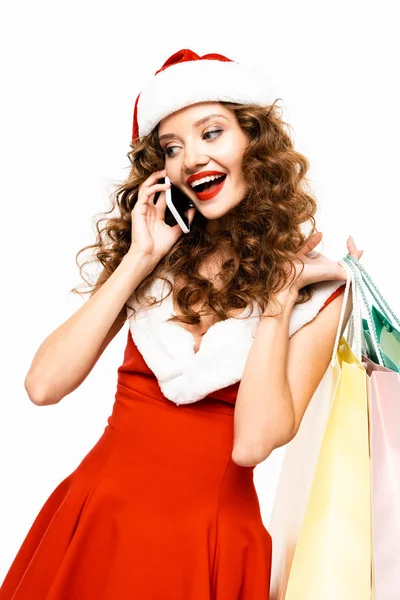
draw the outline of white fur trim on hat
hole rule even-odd
[[[138,100],[137,117],[139,134],[140,138],[147,136],[163,118],[182,108],[199,102],[212,101],[228,101],[242,104],[249,103],[260,105],[272,104],[277,99],[270,83],[258,72],[237,62],[207,59],[182,62],[170,66],[157,74],[141,93]]]

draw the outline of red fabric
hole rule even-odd
[[[226,387],[191,405],[177,405],[163,397],[153,372],[149,370],[129,333],[123,364],[118,370],[117,390],[112,412],[102,436],[76,469],[60,483],[45,503],[27,535],[3,583],[0,593],[1,600],[152,600],[268,600],[272,549],[271,537],[262,522],[257,494],[253,481],[253,467],[240,467],[231,460],[234,406],[239,383]]]
[[[184,62],[202,60],[219,60],[225,62],[235,62],[223,55],[215,53],[211,53],[201,56],[189,49],[181,49],[169,57],[162,66],[162,67],[155,72],[155,75],[171,66]],[[137,117],[137,107],[140,94],[136,98],[134,110],[132,133],[132,140],[136,140],[139,136]]]
[[[139,137],[138,122],[137,118],[138,104],[140,93],[139,94],[136,99],[134,107],[133,127],[132,132],[132,140],[137,140]]]
[[[325,302],[323,306],[320,308],[319,312],[329,304],[332,300],[338,296],[343,292],[345,288],[345,284],[344,284],[338,288],[329,297]]]
[[[229,62],[233,62],[232,60],[220,54],[212,53],[201,56],[189,49],[183,49],[178,51],[168,58],[160,69],[156,71],[155,75],[172,65],[189,61],[202,60],[217,60]]]
[[[132,597],[141,600],[169,599],[180,600],[268,600],[272,549],[271,537],[262,522],[257,494],[253,482],[253,467],[239,467],[231,460],[234,408],[239,382],[212,393],[204,399],[191,405],[176,405],[163,396],[154,375],[145,362],[129,334],[123,363],[118,370],[118,380],[114,406],[103,435],[74,471],[60,483],[47,500],[36,518],[6,576],[0,591],[0,600],[125,600]],[[328,298],[321,310],[344,290],[344,284]]]

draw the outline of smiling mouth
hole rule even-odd
[[[226,178],[226,174],[222,177],[220,177],[212,181],[206,182],[196,186],[192,188],[198,199],[202,201],[204,200],[208,200],[214,197],[222,188]]]

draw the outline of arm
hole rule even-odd
[[[25,388],[32,402],[38,405],[55,404],[78,387],[85,379],[110,341],[122,327],[125,321],[124,308],[125,303],[142,280],[150,273],[154,266],[138,254],[128,253],[114,272],[80,309],[46,338],[37,351],[25,380]]]
[[[107,345],[120,329],[125,321],[123,306],[138,286],[153,270],[162,257],[166,255],[182,234],[179,225],[171,227],[165,223],[165,214],[166,206],[165,191],[170,184],[157,184],[158,179],[167,174],[164,170],[153,173],[139,185],[137,200],[131,212],[131,238],[133,242],[118,267],[85,304],[49,336],[44,341],[36,353],[25,380],[25,388],[33,403],[39,405],[55,404],[78,387],[85,379]],[[155,192],[161,192],[160,198],[155,206],[153,200]],[[195,208],[189,210],[189,221],[193,219]]]
[[[289,320],[298,293],[286,292],[278,298],[284,306],[281,315],[261,320],[248,357],[238,392],[234,418],[234,440],[232,459],[241,466],[254,466],[266,459],[274,449],[289,442],[296,434],[305,411],[312,397],[329,365],[338,326],[343,297],[343,293],[335,298],[311,321],[289,338]],[[349,293],[341,335],[346,326],[352,310],[352,297]]]

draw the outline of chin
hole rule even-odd
[[[216,220],[220,218],[225,216],[234,206],[218,206],[217,203],[213,206],[209,205],[204,207],[200,204],[199,210],[207,219],[212,220]]]

